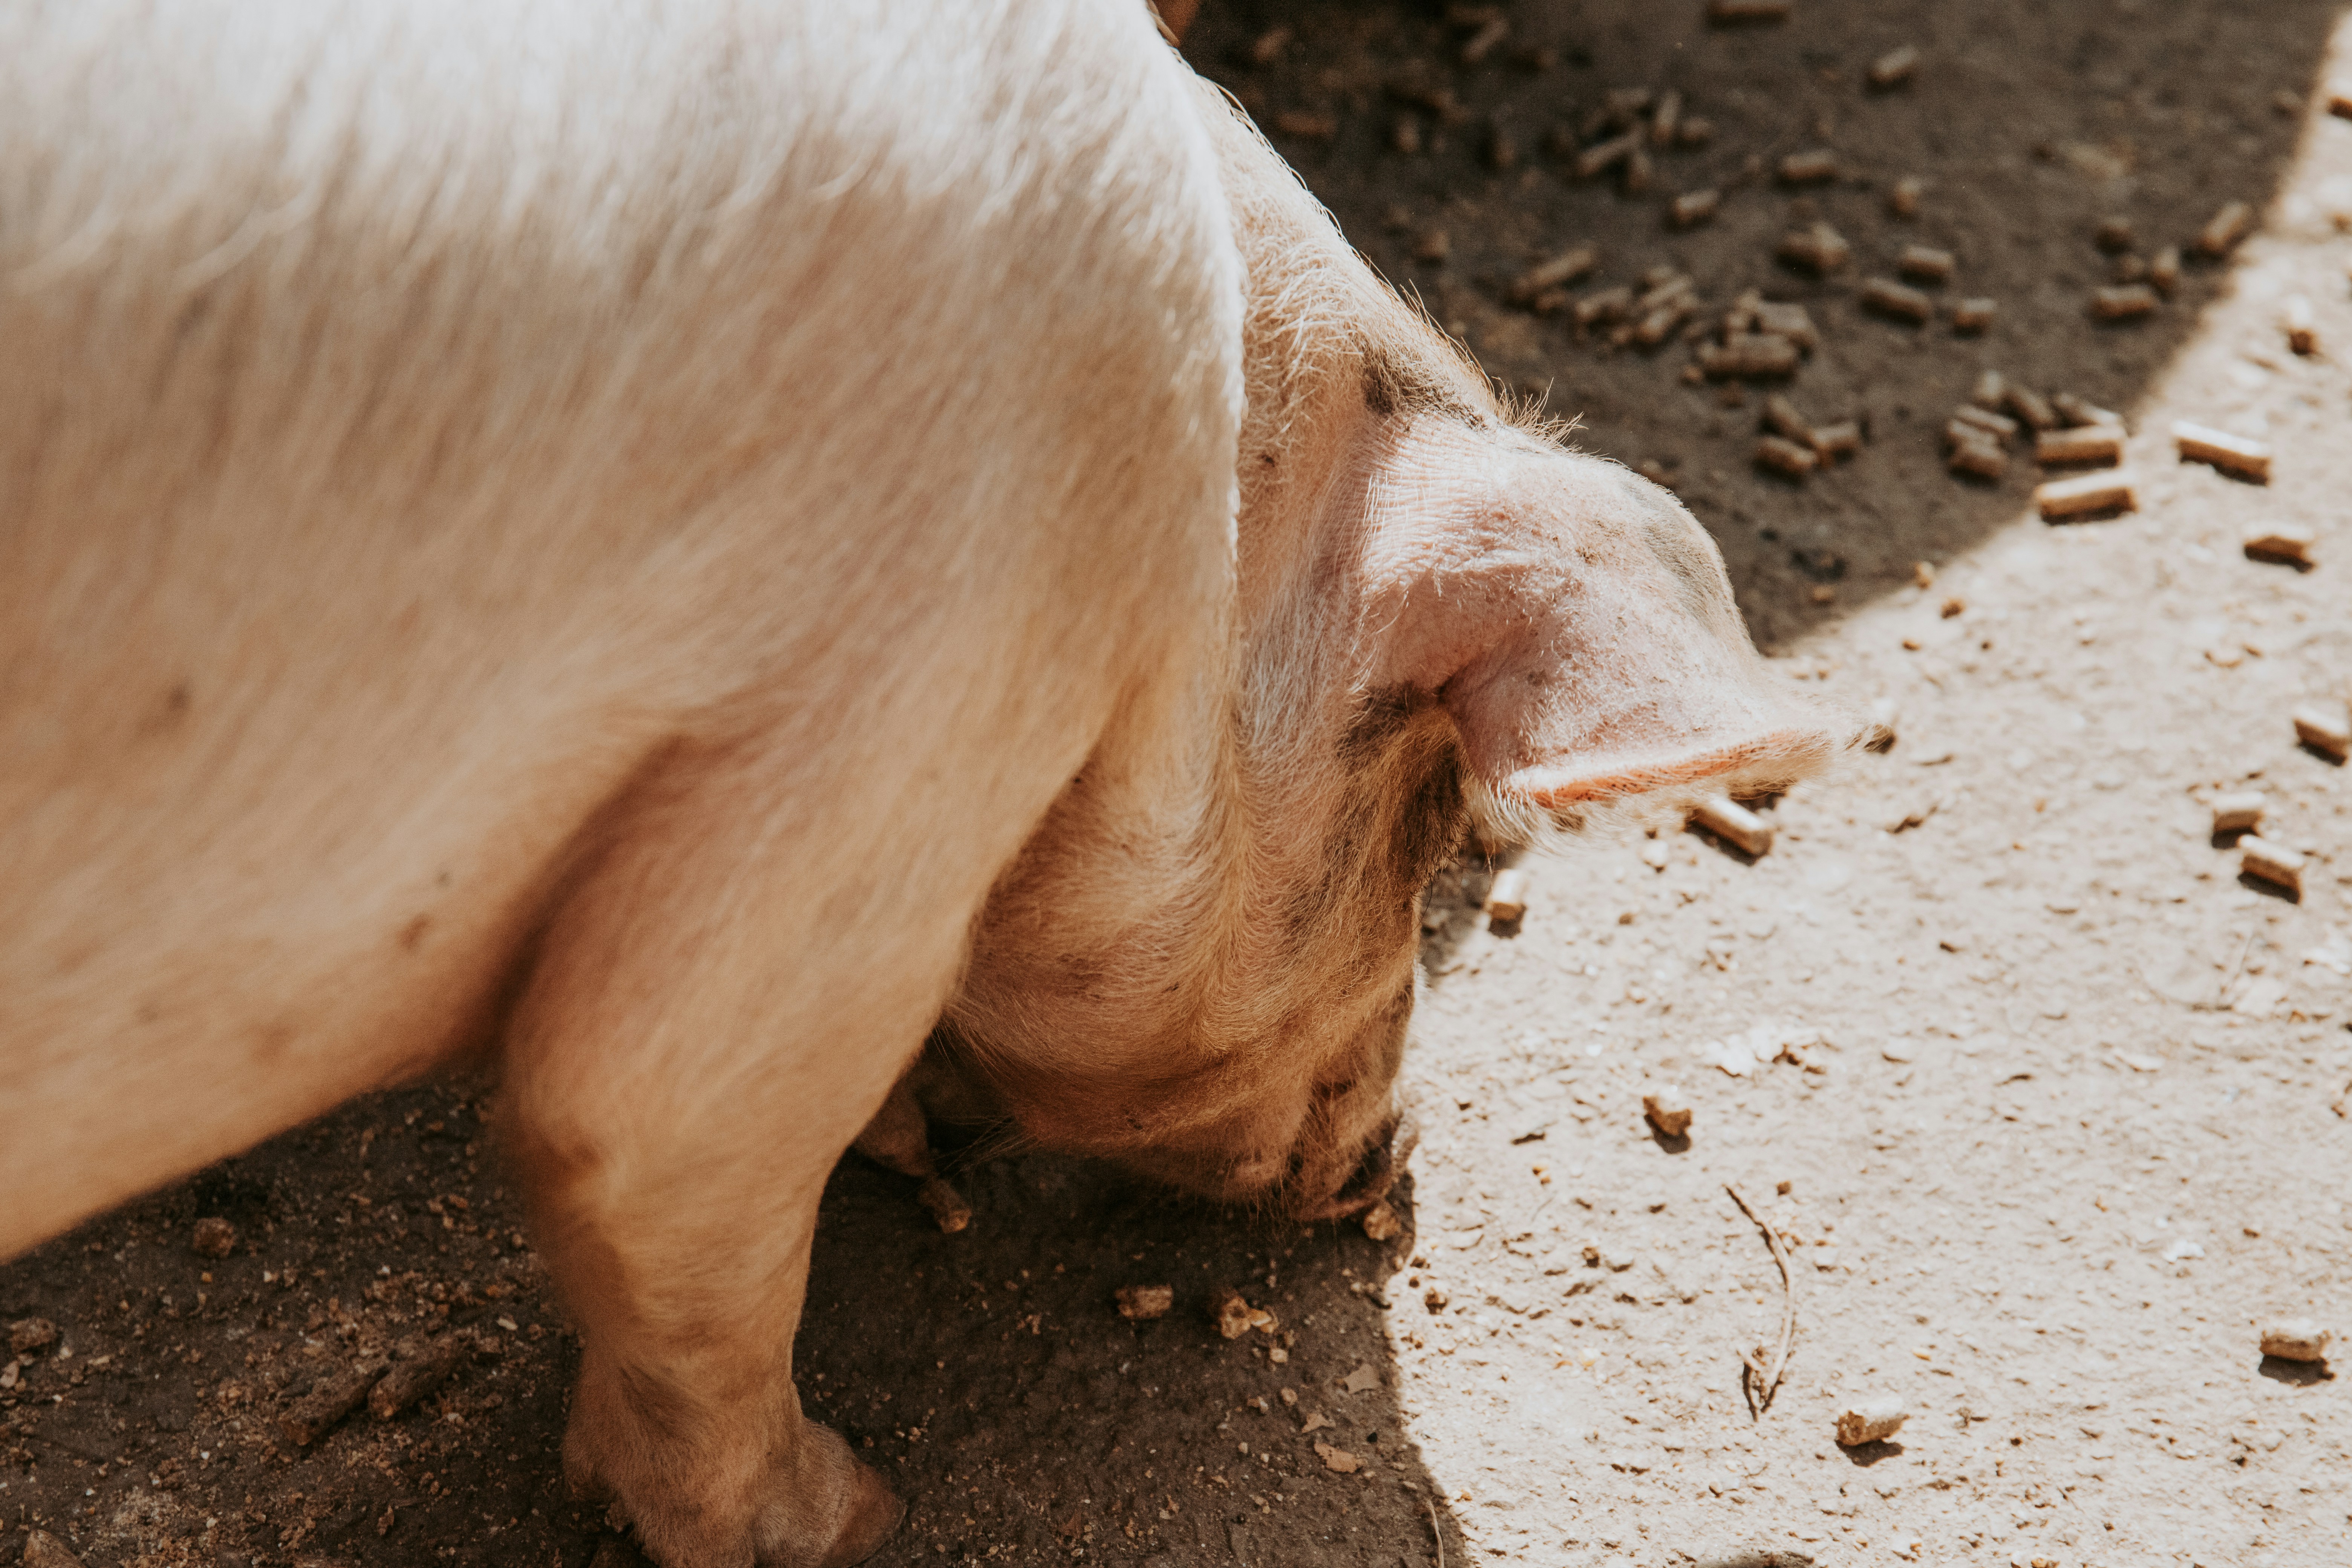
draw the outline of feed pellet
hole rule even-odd
[[[2250,833],[2239,840],[2242,873],[2300,894],[2305,857],[2293,847]]]
[[[1509,868],[1496,873],[1484,905],[1491,922],[1504,924],[1518,921],[1524,917],[1527,908],[1528,872],[1518,868]]]
[[[1816,465],[1816,455],[1810,447],[1778,436],[1766,436],[1759,439],[1752,460],[1759,465],[1800,479],[1811,471]]]
[[[1762,818],[1724,795],[1702,800],[1691,809],[1688,820],[1755,858],[1766,854],[1771,847],[1774,830]]]
[[[2093,426],[2063,430],[2044,430],[2037,436],[2035,454],[2037,463],[2047,465],[2084,465],[2114,466],[2121,461],[2124,441],[2123,432],[2116,427]]]
[[[1720,194],[1715,189],[1704,189],[1679,195],[1669,206],[1669,221],[1677,228],[1692,227],[1712,217],[1719,206]]]
[[[1826,223],[1815,223],[1807,229],[1788,233],[1778,247],[1777,255],[1783,260],[1818,274],[1825,275],[1842,268],[1851,258],[1850,245]]]
[[[1917,323],[1927,321],[1934,315],[1934,301],[1922,291],[1887,279],[1873,278],[1865,281],[1859,294],[1860,301],[1866,307]]]
[[[2233,832],[2253,832],[2259,830],[2266,807],[2266,798],[2261,791],[2242,791],[2216,795],[2211,802],[2212,831],[2216,835]]]
[[[1905,247],[1898,257],[1897,268],[1903,276],[1925,281],[1940,282],[1948,279],[1957,264],[1951,252],[1926,246],[1911,245]]]
[[[2220,258],[2228,254],[2252,229],[2254,213],[2249,205],[2242,201],[2232,201],[2224,205],[2200,230],[2196,242],[2198,250],[2208,257]]]
[[[1782,158],[1778,167],[1779,177],[1783,184],[1795,185],[1822,183],[1833,179],[1838,172],[1837,154],[1828,148],[1817,148],[1788,154]]]
[[[2034,491],[2035,504],[2044,521],[2110,511],[2137,510],[2137,477],[2128,469],[2114,468],[2041,484]]]
[[[1899,1430],[1908,1416],[1906,1403],[1899,1395],[1888,1394],[1844,1406],[1835,1417],[1835,1439],[1840,1446],[1849,1447],[1886,1439]]]
[[[1868,79],[1872,85],[1882,89],[1890,89],[1906,81],[1915,73],[1920,58],[1919,49],[1906,43],[1879,57],[1870,67]]]
[[[2263,482],[2269,481],[2273,452],[2268,443],[2187,421],[2178,421],[2170,427],[2179,454],[2183,460],[2199,461]]]
[[[1890,190],[1888,197],[1888,208],[1894,216],[1904,217],[1916,216],[1924,195],[1924,182],[1916,176],[1904,176],[1896,181]]]
[[[2291,717],[2299,742],[2341,760],[2352,759],[2352,719],[2342,705],[2305,704],[2294,709]]]
[[[2252,525],[2244,531],[2242,542],[2243,551],[2249,557],[2283,562],[2306,566],[2314,564],[2318,531],[2310,524],[2267,522]]]
[[[2260,1343],[2263,1355],[2303,1363],[2315,1363],[2324,1361],[2334,1336],[2332,1331],[2323,1328],[2312,1318],[2298,1318],[2265,1322],[2260,1329]]]
[[[2101,288],[2094,290],[2091,302],[2091,313],[2098,319],[2107,321],[2131,320],[2149,314],[2158,308],[2159,301],[2156,292],[2144,283]]]

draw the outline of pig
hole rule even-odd
[[[898,1517],[889,1489],[802,1410],[791,1362],[821,1186],[852,1141],[916,1163],[928,1116],[984,1121],[1213,1196],[1314,1218],[1358,1212],[1389,1182],[1422,888],[1472,823],[1528,835],[1637,795],[1784,783],[1831,754],[1831,728],[1764,678],[1706,535],[1664,491],[1554,440],[1380,283],[1259,137],[1170,50],[1133,0],[823,6],[718,0],[408,5],[92,2],[0,21],[0,1257],[361,1093],[467,1056],[496,1059],[508,1157],[583,1347],[562,1464],[667,1568],[848,1564],[873,1552]]]

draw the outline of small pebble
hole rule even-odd
[[[2305,856],[2289,847],[2250,834],[2239,840],[2242,873],[2300,894]]]
[[[1719,796],[1703,800],[1692,806],[1688,820],[1752,856],[1760,857],[1770,849],[1774,830],[1758,816],[1727,797]]]
[[[1843,1407],[1836,1417],[1835,1438],[1842,1447],[1853,1447],[1889,1438],[1903,1426],[1908,1413],[1905,1402],[1899,1395],[1888,1394]]]
[[[1222,1337],[1229,1341],[1236,1339],[1254,1328],[1271,1332],[1276,1321],[1270,1313],[1250,1306],[1238,1291],[1229,1287],[1220,1287],[1212,1292],[1209,1302],[1210,1316]]]
[[[32,1530],[27,1537],[19,1561],[23,1568],[81,1568],[81,1560],[53,1535],[37,1528]]]
[[[2311,1318],[2301,1318],[2263,1323],[2259,1333],[2263,1355],[2304,1363],[2324,1362],[2333,1337],[2332,1331],[2321,1327]]]
[[[1367,1237],[1374,1242],[1384,1242],[1402,1233],[1403,1227],[1402,1218],[1385,1199],[1377,1201],[1362,1211],[1358,1217],[1359,1225]]]
[[[2249,205],[2242,201],[2233,201],[2224,205],[2200,232],[2196,243],[2198,250],[2208,257],[2218,258],[2227,255],[2252,229],[2254,213]]]
[[[1906,43],[1878,58],[1869,68],[1868,79],[1872,85],[1883,89],[1892,88],[1907,80],[1916,71],[1920,57],[1918,48]]]
[[[236,1229],[232,1223],[219,1216],[205,1216],[197,1220],[193,1229],[191,1240],[192,1250],[199,1256],[215,1259],[226,1258],[234,1250],[237,1238]]]
[[[9,1348],[12,1355],[24,1356],[37,1352],[56,1344],[60,1333],[53,1321],[39,1317],[30,1317],[14,1321],[9,1325],[8,1337]]]
[[[2143,283],[2104,288],[2094,290],[2091,305],[2092,314],[2101,320],[2127,320],[2146,315],[2157,310],[2159,300],[2155,291]]]
[[[2042,484],[2035,489],[2034,499],[2042,517],[2047,520],[2113,510],[2137,510],[2137,476],[2129,469],[2115,468]]]
[[[2303,565],[2313,564],[2318,531],[2310,524],[2273,522],[2252,525],[2243,533],[2242,549],[2249,557],[2288,562]]]
[[[2340,705],[2325,706],[2311,704],[2298,707],[2293,711],[2292,718],[2299,742],[2343,761],[2352,756],[2352,721],[2347,721],[2347,710]]]
[[[2216,834],[2258,830],[2266,809],[2266,798],[2260,791],[2242,791],[2218,795],[2211,802],[2212,831]]]
[[[1166,1315],[1172,1308],[1174,1292],[1171,1285],[1148,1285],[1121,1287],[1114,1292],[1118,1310],[1122,1318],[1131,1321],[1152,1321]]]
[[[1692,1122],[1693,1112],[1680,1087],[1668,1085],[1643,1095],[1642,1102],[1646,1118],[1661,1135],[1676,1138],[1686,1133]]]
[[[2266,483],[2269,479],[2273,451],[2268,443],[2186,421],[2176,421],[2170,429],[2181,460],[2200,461]]]

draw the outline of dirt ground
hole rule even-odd
[[[898,1178],[846,1162],[829,1191],[800,1353],[807,1398],[901,1486],[910,1514],[879,1561],[1371,1566],[1748,1562],[2319,1565],[2352,1555],[2352,1383],[2326,1366],[2263,1358],[2255,1322],[2302,1314],[2352,1331],[2352,802],[2340,764],[2296,742],[2288,711],[2352,683],[2352,447],[2345,442],[2352,355],[2352,122],[2329,118],[2323,84],[2352,47],[2334,3],[1799,1],[1784,23],[1711,28],[1701,0],[1504,5],[1507,33],[1465,64],[1486,17],[1420,5],[1210,2],[1187,51],[1261,119],[1377,266],[1415,289],[1499,379],[1583,418],[1582,445],[1664,473],[1722,544],[1756,637],[1785,675],[1850,706],[1893,702],[1897,742],[1768,807],[1778,840],[1752,860],[1692,831],[1532,858],[1527,917],[1497,928],[1477,909],[1492,868],[1474,858],[1433,889],[1427,995],[1408,1079],[1425,1126],[1397,1241],[1204,1209],[1076,1162],[1031,1155],[966,1163],[972,1229],[939,1235]],[[563,1496],[557,1451],[573,1352],[499,1175],[488,1087],[465,1082],[382,1095],[191,1179],[0,1268],[0,1323],[47,1319],[0,1367],[0,1563],[15,1564],[37,1524],[94,1564],[623,1564],[635,1552]],[[1761,395],[1687,384],[1688,343],[1643,351],[1507,305],[1505,286],[1533,261],[1582,241],[1601,251],[1584,292],[1670,264],[1691,274],[1711,320],[1745,288],[1809,306],[1822,341],[1786,392],[1814,419],[1866,422],[1858,457],[1798,482],[1751,467]],[[1946,473],[1938,432],[1985,369],[2128,414],[2138,510],[2065,527],[2032,519],[2030,451],[1990,484]],[[466,1351],[450,1381],[390,1420],[362,1412],[299,1447],[278,1417],[357,1361],[451,1330]],[[2102,219],[2128,219],[2137,257],[2188,241],[2228,199],[2252,203],[2261,226],[2225,263],[2196,260],[2153,317],[2101,325],[2084,305],[2119,264],[2093,243]],[[1645,193],[1570,172],[1610,89],[1677,89],[1711,140],[1658,151]],[[1906,242],[1951,249],[1958,271],[1934,296],[1997,299],[1995,325],[1974,339],[1864,313],[1855,297]],[[2268,836],[2309,856],[2299,900],[2242,877],[2210,797],[2250,786],[2268,796]],[[1728,1186],[1788,1240],[1795,1331],[1778,1397],[1751,1414],[1740,1356],[1779,1340],[1781,1272]],[[2174,460],[2175,418],[2264,437],[2278,454],[2267,486]],[[1818,280],[1773,261],[1780,234],[1820,218],[1852,243],[1853,264]],[[1844,1450],[1831,1436],[1841,1406],[1884,1393],[1911,1412],[1895,1439]],[[2249,559],[2238,542],[2257,521],[2315,527],[2315,568]],[[1276,1313],[1279,1329],[1223,1342],[1204,1309],[1224,1283]],[[1639,1097],[1673,1082],[1696,1109],[1687,1139],[1652,1135]],[[1793,190],[1770,174],[1785,153],[1834,148],[1835,179]],[[1123,1322],[1115,1287],[1171,1282],[1169,1318]],[[1666,203],[1707,186],[1722,193],[1711,224],[1668,229]],[[2318,352],[2292,353],[2279,324],[2293,295],[2312,302]],[[1905,42],[1921,51],[1909,82],[1872,89],[1869,64]],[[226,1257],[192,1250],[204,1216],[236,1227]],[[1916,217],[1885,210],[1901,175],[1926,182]]]

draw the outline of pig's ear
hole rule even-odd
[[[1441,687],[1441,699],[1456,721],[1473,774],[1494,802],[1557,811],[1631,795],[1696,788],[1758,794],[1815,772],[1843,743],[1837,726],[1779,683],[1752,648],[1712,542],[1683,509],[1646,482],[1585,459],[1568,459],[1586,469],[1583,482],[1549,484],[1520,501],[1539,510],[1523,521],[1550,537],[1548,547],[1518,551],[1505,581],[1482,584],[1486,627],[1468,641],[1476,651]]]

